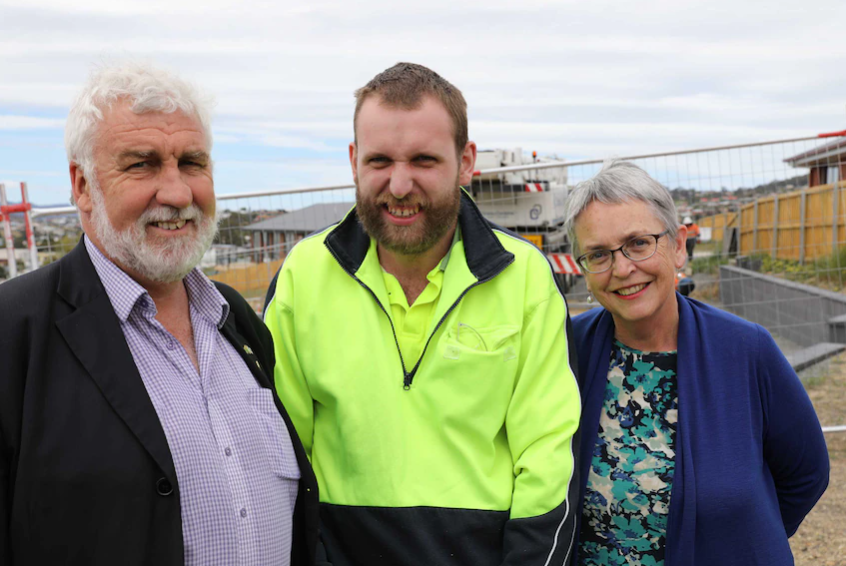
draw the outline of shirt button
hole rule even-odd
[[[167,478],[161,477],[156,483],[156,489],[158,494],[162,496],[168,496],[173,493],[173,489],[172,485]]]
[[[242,508],[240,511],[240,515],[243,519],[244,518],[247,516],[247,512],[246,508]]]
[[[232,451],[230,447],[226,447],[224,451],[224,452],[227,457],[232,455]]]
[[[172,351],[175,347],[175,343],[173,339],[169,339],[167,344],[167,348]]]

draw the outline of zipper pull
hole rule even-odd
[[[403,389],[406,391],[410,390],[411,385],[413,378],[413,374],[405,371],[403,385]]]

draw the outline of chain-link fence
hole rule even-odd
[[[846,198],[841,194],[846,174],[846,132],[827,140],[814,137],[645,155],[620,156],[637,164],[673,192],[681,219],[689,215],[700,227],[699,241],[692,245],[691,259],[679,277],[680,285],[695,297],[765,325],[777,338],[784,352],[805,372],[839,371],[839,356],[819,365],[818,360],[837,354],[846,342],[846,246]],[[220,232],[215,244],[204,259],[202,268],[211,277],[235,287],[260,310],[267,286],[292,246],[304,236],[338,221],[356,200],[353,185],[219,196]],[[545,251],[565,284],[574,313],[587,308],[585,288],[572,257],[569,241],[561,226],[568,192],[578,183],[596,174],[603,162],[599,159],[564,162],[524,155],[520,149],[479,151],[476,176],[468,189],[487,218],[522,234]],[[39,263],[50,262],[68,251],[78,241],[79,229],[74,208],[33,210]]]

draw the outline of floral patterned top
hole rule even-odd
[[[612,349],[603,409],[600,415],[598,433],[585,493],[580,536],[579,563],[584,566],[605,566],[628,565],[659,566],[664,564],[664,557],[667,522],[674,469],[674,441],[678,410],[678,401],[676,376],[677,352],[648,353],[632,349],[615,340]]]

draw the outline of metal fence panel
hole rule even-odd
[[[673,192],[682,215],[692,214],[711,237],[697,245],[692,264],[684,272],[695,282],[694,296],[753,319],[759,316],[787,352],[800,352],[806,347],[789,336],[839,336],[836,323],[829,323],[824,299],[795,294],[795,289],[749,282],[757,279],[719,268],[730,262],[745,270],[792,284],[805,285],[842,296],[846,271],[846,221],[846,198],[842,198],[846,136],[832,142],[809,138],[622,157],[637,164]],[[292,246],[304,236],[339,220],[356,200],[354,186],[347,185],[219,196],[220,232],[214,246],[201,265],[209,276],[235,287],[259,309],[268,285]],[[567,194],[576,184],[595,175],[603,164],[601,159],[564,162],[525,156],[519,149],[480,152],[477,174],[468,189],[488,219],[518,231],[546,252],[568,286],[568,299],[576,311],[587,307],[585,290],[566,259],[572,251],[561,226]],[[39,263],[47,263],[66,253],[79,239],[79,228],[73,208],[57,211],[33,211]]]

